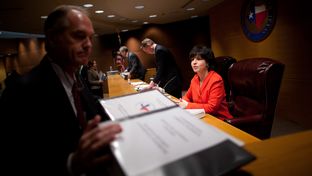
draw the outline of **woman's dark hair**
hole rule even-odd
[[[194,57],[199,57],[199,56],[206,61],[209,65],[209,70],[212,69],[214,70],[215,68],[216,63],[215,61],[215,57],[213,51],[209,48],[203,45],[197,45],[193,47],[189,54],[189,59],[192,60],[193,60]]]

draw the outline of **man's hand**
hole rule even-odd
[[[109,152],[99,155],[100,152],[109,147],[109,143],[113,141],[116,135],[122,131],[121,126],[118,124],[111,123],[99,125],[100,121],[100,117],[98,114],[94,119],[90,120],[80,139],[77,151],[73,154],[71,168],[73,173],[80,174],[85,172],[99,164],[110,160]]]
[[[150,81],[148,89],[151,89],[157,86],[157,84],[152,81]]]

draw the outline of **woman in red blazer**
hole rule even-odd
[[[189,57],[191,61],[192,70],[197,74],[192,78],[190,86],[188,90],[181,100],[179,104],[182,108],[191,109],[204,109],[206,113],[210,114],[222,120],[234,118],[229,112],[228,107],[226,100],[226,96],[224,88],[224,84],[221,76],[213,70],[214,64],[214,55],[211,49],[204,46],[196,45],[198,46],[194,46],[190,52]]]

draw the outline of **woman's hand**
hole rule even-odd
[[[178,103],[178,105],[182,108],[186,108],[188,104],[188,102],[183,99],[180,98],[179,100],[180,100]]]

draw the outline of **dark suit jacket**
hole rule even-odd
[[[128,65],[127,69],[130,73],[133,79],[136,78],[140,79],[144,81],[146,70],[145,68],[137,56],[137,55],[131,52],[129,52],[128,59]]]
[[[3,93],[0,100],[0,112],[3,125],[1,135],[3,135],[2,141],[5,153],[1,157],[4,168],[16,168],[8,172],[12,176],[16,172],[21,172],[25,175],[67,175],[66,162],[69,154],[75,150],[82,132],[77,118],[74,112],[64,88],[52,67],[50,62],[46,56],[38,66],[34,68],[31,72],[21,78],[17,81],[6,88]],[[105,117],[105,114],[99,103],[95,101],[89,92],[83,89],[81,98],[84,104],[84,108],[87,113],[87,118],[92,118],[98,113]]]
[[[156,75],[153,81],[158,84],[159,84],[160,87],[164,88],[166,92],[178,98],[181,97],[182,85],[182,79],[179,70],[172,54],[168,49],[161,45],[157,44],[155,49],[156,65]]]

